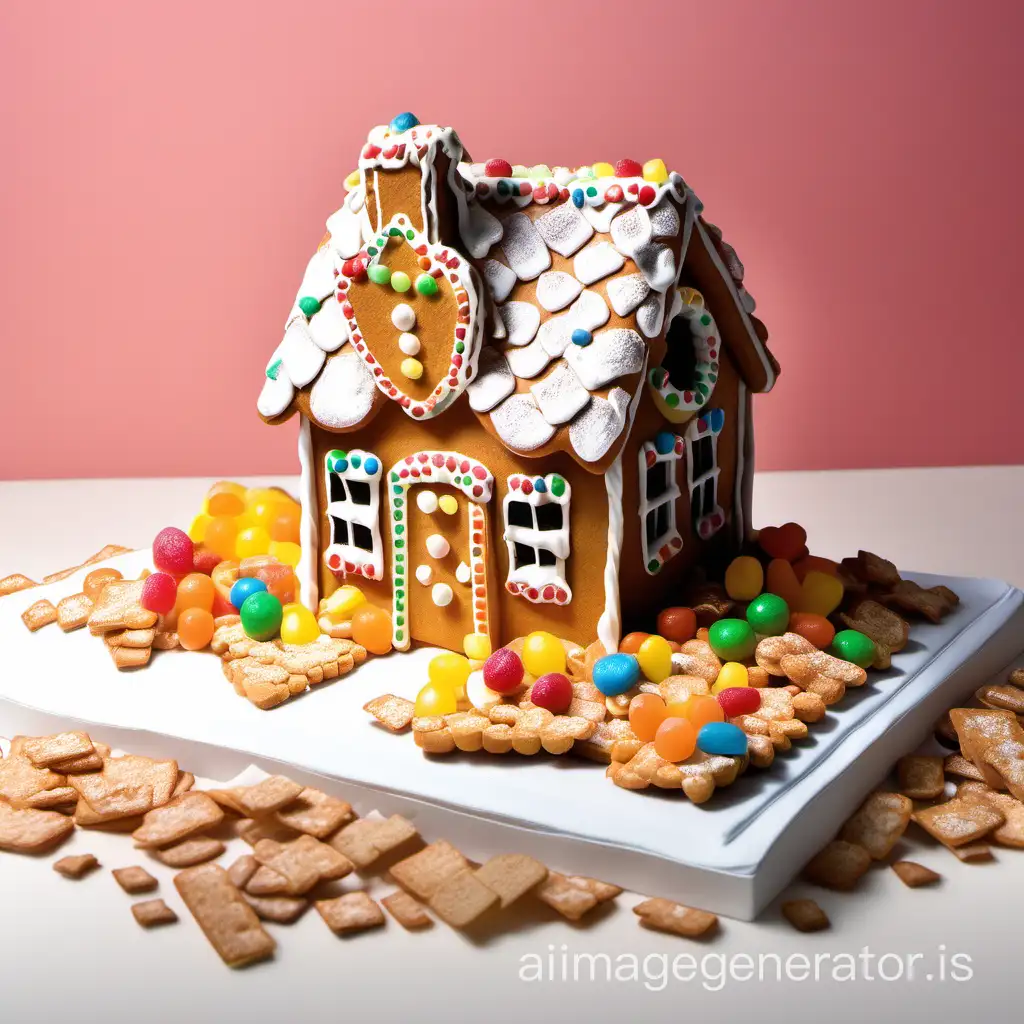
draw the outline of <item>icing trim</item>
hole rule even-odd
[[[604,572],[605,606],[596,626],[597,637],[607,654],[616,652],[621,638],[620,582],[619,577],[622,545],[624,533],[622,453],[620,450],[604,475],[608,500],[608,526],[606,559]]]
[[[677,527],[676,502],[682,495],[677,481],[678,473],[678,464],[685,450],[684,437],[666,432],[660,432],[655,441],[645,441],[638,451],[639,471],[639,511],[642,553],[645,569],[649,575],[656,575],[665,563],[680,553],[684,544]],[[647,496],[647,478],[650,470],[657,464],[667,464],[666,477],[667,487],[662,493],[649,500]],[[665,530],[649,542],[647,524],[649,515],[656,515],[659,509],[667,504],[667,525]]]
[[[671,383],[668,372],[661,366],[653,367],[648,374],[648,381],[655,403],[666,419],[674,423],[684,423],[691,415],[710,401],[719,377],[721,342],[716,323],[700,292],[688,287],[676,289],[666,338],[677,316],[685,318],[689,326],[690,340],[695,352],[694,387],[686,390],[679,389]]]
[[[347,452],[333,448],[324,456],[325,504],[325,516],[329,543],[325,546],[322,557],[325,565],[333,573],[344,578],[353,574],[375,580],[383,578],[383,554],[379,522],[379,490],[382,473],[380,459],[372,453],[357,448]],[[368,484],[369,502],[357,503],[352,498],[349,484],[354,481]],[[370,532],[371,549],[353,543],[354,526],[361,526]],[[333,542],[335,519],[345,522],[347,541]],[[332,485],[335,480],[342,485],[343,498],[332,500]]]
[[[717,484],[720,471],[717,456],[717,439],[724,425],[724,412],[720,409],[709,409],[689,422],[684,436],[687,448],[687,479],[693,525],[699,537],[705,541],[721,529],[725,522],[724,510],[717,503]],[[710,467],[695,477],[694,472],[698,443],[709,440]],[[700,494],[697,508],[702,510],[708,507],[707,489],[710,485],[711,491],[711,506],[709,511],[694,512],[694,497]]]
[[[301,602],[316,615],[319,601],[319,534],[317,518],[318,502],[310,421],[301,416],[298,440],[298,455],[300,467],[300,542],[301,552],[296,574],[299,584]]]
[[[572,601],[572,592],[566,581],[565,562],[570,552],[570,517],[571,485],[560,474],[550,474],[544,477],[513,473],[507,479],[508,489],[503,500],[504,538],[508,549],[509,571],[505,586],[508,593],[538,604],[551,603],[564,606]],[[537,509],[549,505],[561,506],[561,526],[553,530],[540,530]],[[525,504],[530,508],[532,526],[515,525],[510,522],[510,509],[513,504]],[[534,553],[534,561],[517,567],[516,545],[529,547]],[[540,551],[546,551],[555,558],[553,565],[540,564]]]

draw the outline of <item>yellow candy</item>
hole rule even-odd
[[[472,661],[484,661],[489,657],[492,652],[492,645],[489,637],[478,633],[472,633],[464,636],[464,651],[467,657]]]
[[[316,641],[321,634],[320,628],[313,614],[304,606],[298,603],[290,603],[283,606],[280,633],[281,640],[286,643],[295,644],[307,644]]]
[[[247,505],[245,512],[242,514],[246,521],[244,527],[257,527],[268,533],[271,525],[280,514],[283,503],[280,496],[270,499],[262,499]]]
[[[613,177],[615,174],[614,166],[609,163],[605,162],[598,162],[593,165],[593,170],[594,176],[598,178],[605,177]]]
[[[566,669],[566,653],[561,641],[549,632],[535,631],[525,638],[522,656],[523,665],[528,673],[537,678],[549,673],[564,673]]]
[[[438,504],[442,512],[451,515],[457,511],[458,505],[454,495],[446,494],[440,497]]]
[[[290,566],[294,569],[298,566],[301,554],[301,550],[300,545],[289,541],[272,541],[269,543],[268,553],[279,561]]]
[[[354,170],[347,175],[344,181],[344,185],[346,189],[351,190],[359,186],[361,179],[359,170]]]
[[[444,653],[433,658],[428,666],[428,677],[431,683],[440,688],[450,688],[458,698],[465,697],[466,682],[471,670],[470,662],[463,656],[453,653]]]
[[[187,532],[189,537],[194,543],[198,544],[203,542],[205,535],[207,526],[211,521],[212,517],[204,512],[196,516],[193,520]]]
[[[250,488],[245,491],[245,502],[247,509],[259,502],[274,501],[282,500],[283,496],[281,492],[273,488],[262,487],[258,488]]]
[[[428,683],[420,690],[415,702],[414,713],[416,717],[427,717],[454,714],[457,710],[457,701],[455,693],[451,688],[433,683]]]
[[[645,180],[657,184],[665,182],[668,178],[668,171],[662,159],[652,159],[644,163],[643,168],[643,176]]]
[[[758,559],[752,556],[739,556],[733,560],[727,568],[725,574],[725,588],[728,595],[735,600],[742,601],[749,601],[761,594],[764,584],[764,572],[761,564]]]
[[[512,170],[512,177],[523,178],[527,177],[529,173],[528,168],[524,165],[513,165]]]
[[[423,364],[417,359],[410,357],[403,360],[400,365],[400,370],[403,375],[411,379],[416,380],[422,377],[424,371]]]
[[[802,584],[800,596],[796,610],[800,612],[814,613],[827,617],[838,607],[844,596],[844,585],[836,578],[820,571],[812,570],[807,573]]]
[[[325,615],[336,625],[350,620],[355,609],[366,602],[366,598],[359,588],[351,585],[343,585],[327,598],[322,610]]]
[[[671,660],[672,650],[667,640],[659,635],[651,635],[641,643],[637,651],[636,658],[644,675],[649,681],[657,683],[668,677],[672,672]]]
[[[749,677],[747,669],[744,665],[737,662],[726,662],[722,667],[711,689],[712,694],[716,694],[726,689],[749,686]]]
[[[239,559],[268,554],[271,541],[268,531],[260,526],[252,526],[239,531],[235,543],[235,557]]]

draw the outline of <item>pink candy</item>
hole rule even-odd
[[[722,690],[715,696],[727,719],[743,715],[754,714],[761,708],[761,694],[758,688],[747,686],[735,686]]]
[[[620,159],[614,166],[616,176],[622,178],[643,176],[643,168],[641,164],[634,160],[628,159]]]
[[[521,685],[525,670],[521,659],[515,652],[507,648],[501,648],[489,656],[483,667],[484,684],[495,693],[512,693]]]
[[[561,673],[549,673],[537,679],[530,692],[530,701],[537,706],[545,709],[554,714],[561,714],[567,711],[573,698],[572,684],[568,677]]]
[[[174,608],[177,594],[177,582],[173,576],[163,572],[157,572],[149,575],[145,580],[143,584],[141,599],[142,606],[148,610],[160,614],[166,614]]]
[[[512,165],[506,160],[498,158],[492,158],[486,162],[484,170],[485,176],[490,177],[512,177]]]
[[[185,532],[175,527],[167,527],[160,531],[154,540],[152,549],[154,565],[158,570],[175,575],[186,575],[194,570],[194,544]]]

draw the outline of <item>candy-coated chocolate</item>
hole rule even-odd
[[[562,714],[566,712],[573,698],[572,684],[568,677],[562,673],[555,672],[546,674],[537,679],[530,692],[530,699],[532,703],[555,714]]]
[[[534,677],[539,677],[550,672],[566,672],[566,651],[560,640],[551,633],[544,631],[534,631],[525,638],[522,654],[522,661],[527,672]]]
[[[682,644],[694,638],[696,634],[697,626],[696,616],[693,610],[688,607],[675,606],[663,609],[659,614],[657,620],[657,633],[670,641]]]
[[[724,580],[726,592],[732,599],[740,601],[749,601],[756,597],[762,592],[764,581],[764,571],[759,560],[749,555],[735,557],[726,570]]]
[[[692,722],[686,718],[669,717],[664,719],[656,731],[654,742],[655,752],[664,759],[673,762],[683,761],[691,756],[696,748],[697,732]]]
[[[758,595],[751,601],[746,610],[746,618],[756,634],[764,635],[780,635],[786,631],[790,620],[790,610],[785,600],[777,595],[768,593]]]
[[[419,692],[416,698],[414,712],[417,717],[428,717],[454,714],[457,710],[457,698],[451,687],[431,682],[425,685]]]
[[[464,637],[463,646],[466,657],[473,661],[485,661],[492,654],[492,645],[489,637],[479,633],[471,633]]]
[[[802,585],[800,598],[795,610],[802,612],[809,612],[825,616],[830,615],[840,604],[844,595],[844,587],[840,580],[825,573],[813,570],[806,574]]]
[[[642,693],[632,698],[629,708],[628,718],[631,729],[638,739],[645,743],[653,741],[658,728],[666,716],[666,703],[659,694]]]
[[[820,649],[824,649],[831,644],[835,635],[835,628],[828,619],[821,615],[805,612],[793,612],[790,617],[789,630],[801,636]]]
[[[194,544],[185,532],[175,527],[167,527],[160,531],[154,540],[152,552],[154,565],[159,570],[176,575],[187,574],[193,570]]]
[[[623,652],[602,657],[595,662],[593,670],[593,683],[606,696],[616,696],[626,692],[638,683],[640,672],[640,666],[635,656]]]
[[[635,657],[644,676],[651,682],[660,682],[671,674],[672,668],[671,662],[672,656],[672,650],[668,642],[663,636],[653,635],[643,641],[639,648]]]
[[[191,607],[182,611],[178,617],[176,630],[181,647],[186,650],[199,650],[206,647],[211,641],[215,627],[213,614],[207,609]]]
[[[722,690],[717,694],[716,698],[726,718],[733,718],[741,715],[754,714],[759,710],[762,702],[761,691],[754,687],[746,686],[744,687],[734,687]]]
[[[709,627],[709,644],[716,655],[720,658],[732,661],[743,661],[753,654],[756,643],[754,631],[745,619],[727,618],[716,622]]]
[[[174,608],[177,596],[177,582],[173,576],[163,572],[154,572],[144,580],[140,602],[145,609],[162,615],[168,613]]]
[[[697,737],[697,746],[704,754],[737,757],[744,756],[747,752],[747,738],[745,733],[737,726],[727,722],[712,722],[703,726],[700,730]]]
[[[620,653],[635,655],[639,650],[641,645],[651,634],[643,632],[632,632],[625,635],[620,642],[618,649]]]
[[[716,695],[727,689],[749,687],[749,679],[746,666],[737,662],[731,661],[725,663],[720,670],[717,678],[711,689],[712,694]]]
[[[483,677],[485,685],[494,692],[502,694],[512,693],[519,689],[522,684],[525,673],[523,661],[517,653],[508,648],[500,648],[487,658],[483,667]]]
[[[839,658],[853,663],[862,668],[868,668],[876,657],[876,648],[874,642],[864,634],[856,630],[848,629],[836,633],[830,649],[832,654]]]
[[[267,586],[264,581],[254,577],[238,578],[231,587],[229,594],[229,602],[236,608],[241,608],[247,598],[255,593],[267,591]]]
[[[274,595],[266,591],[261,591],[252,594],[244,601],[239,610],[243,629],[247,636],[259,642],[276,638],[281,624],[283,611],[282,604]]]
[[[392,627],[391,618],[387,611],[369,603],[362,603],[351,613],[352,639],[371,653],[377,655],[387,654],[392,648]]]

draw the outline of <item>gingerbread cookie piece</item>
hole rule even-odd
[[[107,584],[101,592],[89,617],[88,621],[90,632],[96,635],[101,635],[114,631],[145,629],[154,626],[158,618],[157,614],[144,608],[141,603],[144,580],[116,580]]]

